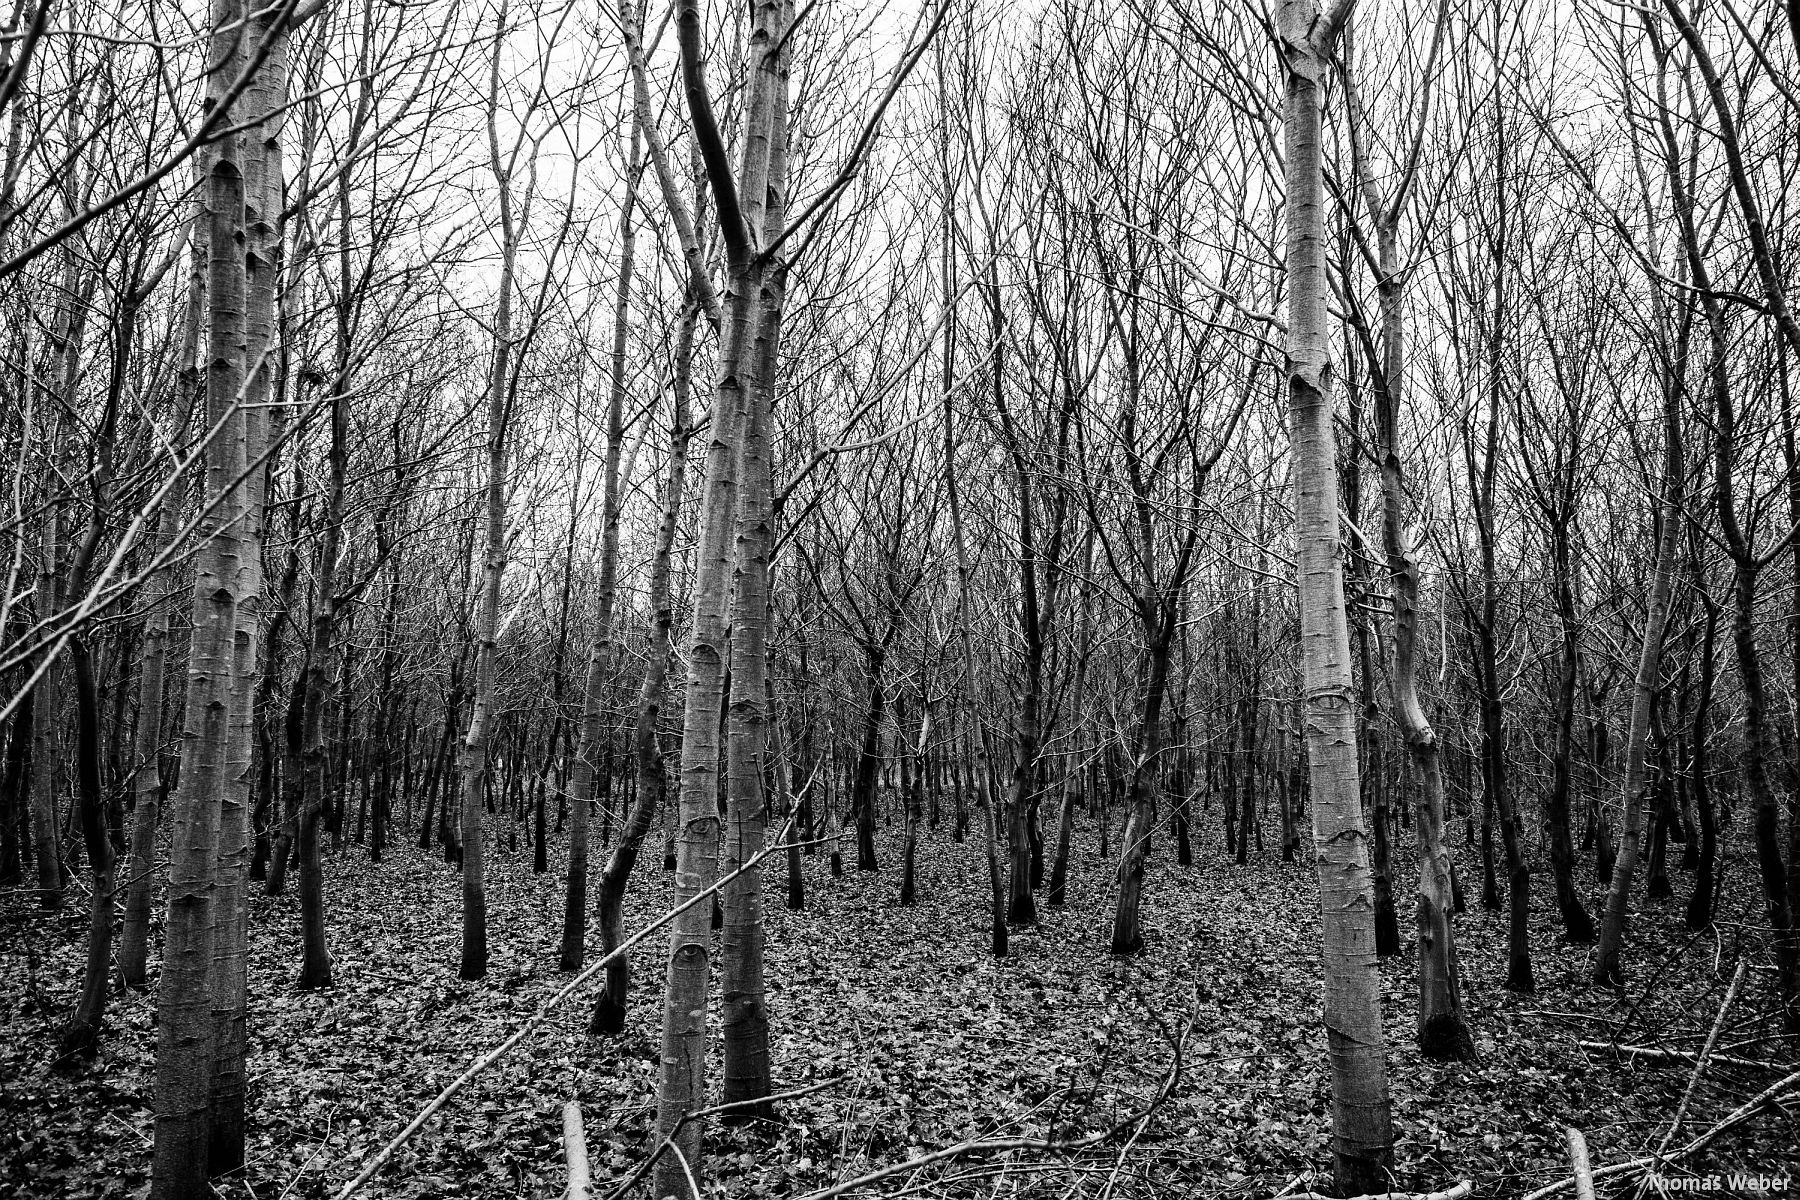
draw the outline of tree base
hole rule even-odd
[[[626,1009],[622,998],[615,997],[603,989],[596,1001],[587,1031],[590,1036],[618,1036],[624,1032],[626,1021]]]
[[[1458,1013],[1440,1013],[1426,1020],[1419,1030],[1418,1043],[1421,1054],[1429,1060],[1442,1062],[1457,1061],[1473,1061],[1477,1056],[1471,1033]]]

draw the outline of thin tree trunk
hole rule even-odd
[[[685,487],[688,443],[692,435],[689,393],[698,308],[691,296],[680,321],[675,352],[668,469],[664,486],[662,514],[652,560],[649,597],[652,620],[648,660],[639,695],[634,735],[637,787],[631,812],[598,880],[598,925],[603,953],[612,953],[624,940],[622,905],[628,879],[666,791],[667,775],[658,727],[665,703],[669,661],[673,653],[673,613],[670,584],[674,541]],[[622,954],[607,966],[589,1026],[590,1034],[620,1034],[624,1028],[630,980],[630,957]]]
[[[633,216],[641,170],[638,129],[634,123],[627,174],[627,186],[620,213],[620,267],[611,353],[606,442],[602,487],[603,529],[596,618],[583,690],[580,738],[571,778],[572,803],[564,916],[559,965],[566,971],[581,967],[586,929],[589,832],[595,764],[601,752],[604,688],[614,655],[614,623],[623,492],[620,469],[625,434],[624,403],[627,388],[626,367],[636,232]],[[628,3],[621,8],[622,20],[635,20]]]
[[[1339,0],[1323,15],[1316,0],[1283,0],[1276,14],[1285,79],[1286,262],[1289,306],[1287,383],[1294,484],[1301,638],[1314,830],[1323,923],[1324,1017],[1332,1067],[1334,1182],[1343,1196],[1385,1189],[1393,1142],[1372,915],[1373,895],[1360,803],[1350,651],[1339,560],[1338,479],[1331,411],[1331,372],[1325,306],[1324,217],[1320,130],[1323,93],[1336,39],[1350,6]]]

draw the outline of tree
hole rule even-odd
[[[1332,55],[1354,0],[1338,0],[1326,11],[1314,0],[1283,0],[1275,24],[1284,78],[1288,302],[1287,392],[1289,402],[1308,754],[1324,937],[1325,1017],[1332,1069],[1334,1171],[1337,1189],[1348,1196],[1385,1188],[1393,1142],[1373,934],[1372,891],[1360,804],[1348,638],[1339,553],[1337,468],[1331,419],[1332,374],[1326,317],[1320,116]]]

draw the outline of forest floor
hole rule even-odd
[[[1202,841],[1194,868],[1175,867],[1171,839],[1158,837],[1147,882],[1147,952],[1120,964],[1106,954],[1110,874],[1084,821],[1077,834],[1067,905],[1012,933],[1009,958],[988,955],[981,843],[951,843],[946,827],[922,838],[918,905],[898,907],[898,828],[881,831],[882,871],[831,878],[824,852],[805,856],[807,909],[788,912],[779,856],[766,864],[767,970],[776,1089],[837,1082],[782,1105],[776,1120],[709,1132],[709,1196],[797,1196],[966,1138],[1095,1132],[1132,1113],[1170,1079],[1177,1041],[1181,1062],[1166,1099],[1147,1118],[1080,1152],[961,1160],[857,1194],[1010,1197],[1274,1197],[1305,1171],[1329,1181],[1327,1068],[1320,1014],[1317,894],[1312,870],[1266,853],[1240,868]],[[524,843],[489,864],[490,976],[475,984],[458,981],[459,878],[435,856],[404,845],[377,866],[356,846],[326,861],[334,987],[297,992],[298,900],[252,893],[250,1163],[220,1193],[269,1200],[329,1196],[476,1056],[500,1042],[568,980],[555,966],[562,905],[561,840],[552,840],[551,873],[533,876]],[[1633,921],[1623,994],[1590,988],[1591,949],[1557,945],[1547,875],[1534,876],[1536,995],[1504,991],[1505,915],[1471,910],[1458,924],[1467,1005],[1481,1057],[1471,1064],[1425,1063],[1412,1046],[1413,948],[1383,965],[1399,1185],[1426,1190],[1469,1178],[1480,1197],[1515,1197],[1567,1173],[1562,1124],[1585,1130],[1597,1166],[1644,1155],[1659,1143],[1692,1070],[1581,1048],[1581,1039],[1699,1049],[1760,909],[1748,863],[1731,864],[1717,932],[1687,935],[1677,900],[1652,904]],[[148,1188],[155,1002],[149,994],[115,997],[102,1056],[72,1070],[51,1068],[49,1047],[77,989],[83,904],[45,916],[26,893],[0,895],[0,1196],[133,1197]],[[559,1108],[571,1096],[583,1103],[598,1195],[606,1197],[646,1155],[653,1118],[661,934],[639,955],[627,1035],[602,1041],[585,1035],[589,987],[436,1114],[363,1192],[370,1197],[557,1197],[564,1189]],[[1682,1168],[1800,1176],[1800,1117],[1774,1110],[1732,1131]],[[1753,968],[1719,1047],[1739,1059],[1795,1060],[1771,1023],[1768,975]],[[1776,1070],[1718,1064],[1707,1071],[1683,1127],[1696,1135],[1780,1076]],[[626,904],[630,930],[666,911],[672,881],[648,846]],[[1395,868],[1406,934],[1412,880],[1410,859]]]

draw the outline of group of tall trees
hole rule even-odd
[[[19,0],[0,45],[1,444],[11,464],[0,536],[0,878],[50,907],[89,896],[86,974],[58,1054],[93,1053],[115,982],[158,991],[155,1196],[184,1197],[243,1161],[251,885],[298,892],[304,952],[296,987],[332,983],[329,848],[438,851],[462,880],[461,977],[487,972],[487,873],[567,865],[561,967],[623,943],[622,903],[647,846],[688,906],[673,920],[664,977],[657,1194],[685,1194],[701,1168],[709,980],[720,980],[725,1101],[751,1110],[773,1091],[759,865],[779,830],[788,904],[805,905],[800,845],[894,873],[895,903],[915,903],[923,838],[982,840],[996,954],[1081,872],[1108,871],[1111,951],[1155,952],[1157,839],[1295,859],[1309,822],[1318,877],[1338,1184],[1348,1195],[1384,1186],[1392,1150],[1377,961],[1399,950],[1400,879],[1412,869],[1420,1048],[1441,1059],[1474,1053],[1460,980],[1473,970],[1533,989],[1534,889],[1568,942],[1596,944],[1595,984],[1627,978],[1629,913],[1686,874],[1686,922],[1709,927],[1732,849],[1754,860],[1777,996],[1800,1029],[1799,467],[1787,183],[1800,151],[1800,17],[1718,4],[1474,6],[1451,0],[1130,5],[938,3],[862,17],[770,0],[739,8],[523,1],[214,0],[209,9]],[[1459,913],[1506,908],[1507,963],[1458,960]],[[592,1008],[594,1034],[623,1029],[633,971],[619,955]],[[1103,861],[1084,863],[1071,832],[1087,824]]]

